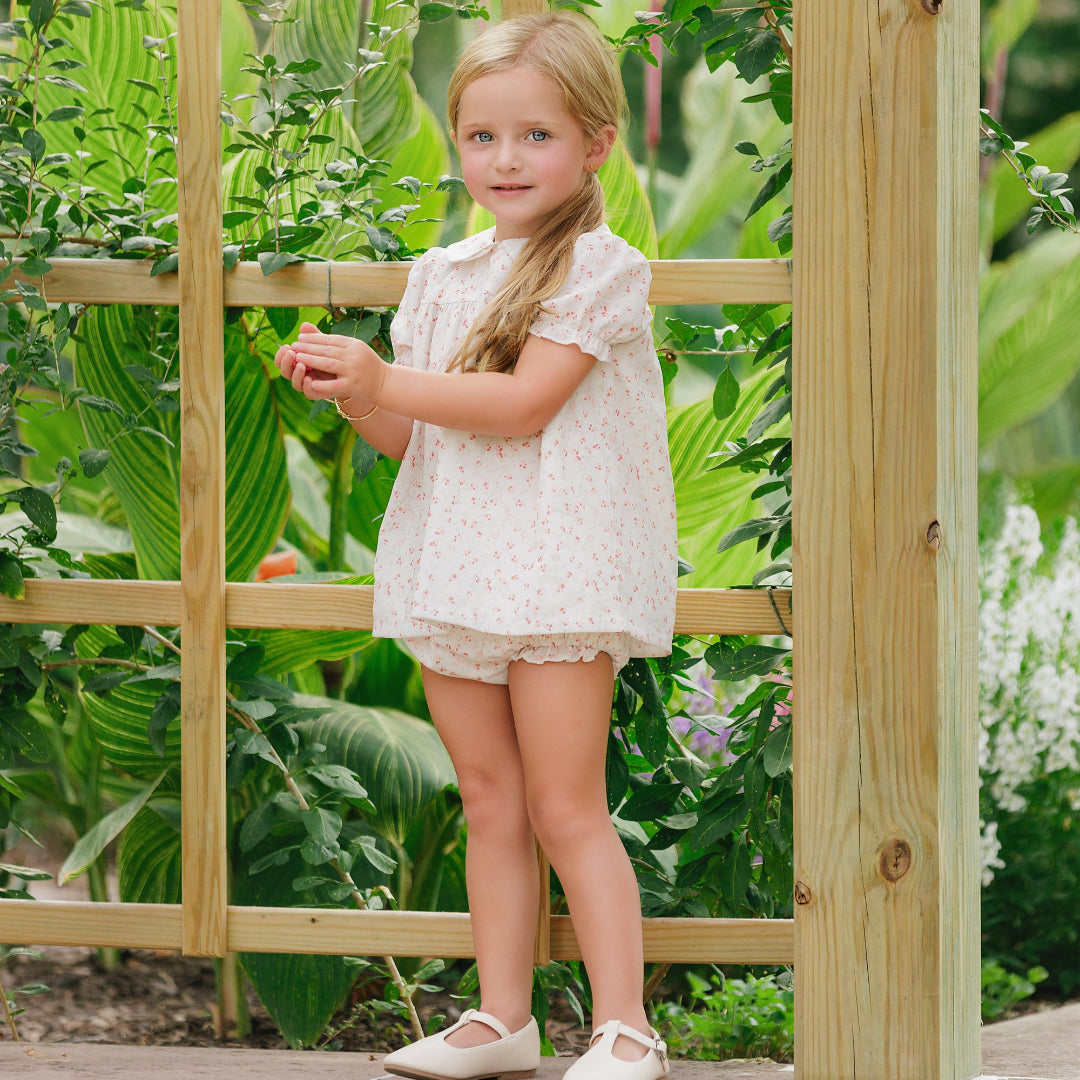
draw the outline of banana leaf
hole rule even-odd
[[[739,544],[717,555],[716,548],[722,536],[746,520],[767,513],[760,501],[750,500],[751,491],[762,482],[762,474],[745,473],[736,468],[715,468],[724,459],[708,457],[725,449],[725,444],[743,436],[762,407],[765,390],[776,378],[775,370],[761,370],[742,384],[737,408],[721,423],[714,418],[711,400],[668,409],[669,445],[675,486],[680,555],[695,567],[694,573],[680,577],[680,586],[709,588],[734,586],[749,583],[754,573],[769,564],[768,552],[757,553],[753,544]],[[790,418],[766,432],[769,437],[790,435]]]
[[[355,771],[377,810],[372,826],[395,844],[401,845],[424,809],[438,793],[457,782],[450,759],[432,724],[393,709],[363,707],[323,698],[297,696],[297,704],[326,710],[320,718],[298,724],[297,729],[308,743],[322,743],[326,748],[322,758],[328,763],[344,765]]]
[[[86,91],[44,80],[37,83],[38,109],[43,118],[61,106],[80,105],[87,109],[81,123],[46,123],[39,125],[48,153],[68,153],[76,162],[82,154],[87,155],[72,175],[84,175],[86,184],[107,193],[117,203],[124,199],[123,184],[134,179],[146,182],[146,203],[166,213],[176,212],[176,152],[160,138],[153,145],[155,153],[148,153],[145,125],[161,116],[159,94],[162,67],[175,84],[175,60],[158,61],[151,53],[158,49],[175,55],[175,7],[120,8],[114,0],[104,0],[89,18],[75,18],[67,35],[72,47],[57,52],[57,57],[78,61],[86,66],[72,70],[70,78]],[[22,39],[16,39],[18,49],[24,51],[31,46]],[[158,44],[144,46],[144,39],[168,39]],[[76,130],[85,133],[81,141]]]
[[[1080,369],[1080,236],[1051,234],[1028,246],[985,276],[985,294],[981,299],[979,343],[979,445],[985,449],[1004,431],[1040,413],[1058,397]]]
[[[143,387],[124,366],[136,364],[148,365],[151,352],[161,348],[161,334],[174,341],[175,315],[163,308],[155,321],[149,310],[119,305],[91,308],[83,318],[75,362],[77,380],[95,396],[115,401],[124,415],[79,404],[90,445],[109,448],[112,456],[105,474],[125,511],[141,577],[155,579],[176,579],[179,575],[179,480],[180,462],[178,413],[151,409]],[[247,580],[279,537],[287,515],[289,498],[283,442],[265,369],[257,357],[252,358],[243,335],[233,327],[225,335],[226,537],[226,576],[231,580]],[[126,416],[139,415],[135,430],[128,431]],[[153,432],[166,435],[173,445]]]
[[[179,829],[180,804],[174,800],[166,802],[156,799],[137,813],[122,835],[117,856],[117,870],[120,902],[179,904],[182,898],[181,835]]]

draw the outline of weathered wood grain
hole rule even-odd
[[[220,0],[187,0],[178,6],[178,186],[181,472],[180,476],[182,699],[182,799],[184,950],[187,954],[221,956],[226,952],[227,854],[229,844],[225,784],[225,476],[222,242],[221,237],[222,189],[220,155]]]
[[[318,954],[430,956],[470,958],[475,954],[468,913],[250,907],[228,906],[228,946],[231,951],[311,953]],[[0,924],[11,939],[43,945],[81,945],[180,950],[185,943],[182,905],[0,900]],[[794,952],[792,920],[654,918],[641,921],[647,962],[790,963]],[[569,917],[556,915],[551,921],[551,959],[581,959]]]
[[[0,621],[27,623],[69,623],[174,626],[181,624],[181,586],[180,582],[30,579],[26,583],[26,597],[19,601],[0,596]],[[367,585],[240,583],[225,584],[225,625],[238,628],[287,628],[321,630],[370,630],[372,623],[373,586]],[[792,626],[792,595],[790,589],[687,589],[678,590],[675,629],[678,634],[782,634]]]
[[[274,306],[394,306],[401,300],[408,274],[408,263],[316,262],[287,266],[266,278],[257,262],[240,262],[224,278],[224,303],[226,307]],[[792,294],[790,263],[777,259],[652,261],[651,304],[790,303]],[[14,278],[44,285],[50,300],[99,304],[124,303],[174,305],[179,301],[178,275],[150,276],[151,262],[50,258],[53,271],[42,278],[27,278],[16,271]]]
[[[902,0],[837,5],[821,0],[797,0],[795,18],[794,456],[795,708],[796,1045],[800,1080],[957,1080],[979,1074],[979,1006],[974,547],[975,495],[977,5],[971,0],[948,0],[938,5]]]

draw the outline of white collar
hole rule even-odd
[[[501,244],[516,245],[523,246],[526,238],[509,238],[503,241],[498,241],[494,239],[495,226],[487,229],[448,246],[445,250],[445,254],[448,261],[454,263],[466,262],[487,254]]]

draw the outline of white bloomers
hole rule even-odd
[[[608,653],[616,674],[628,662],[632,643],[631,634],[621,632],[599,633],[574,632],[545,635],[537,634],[511,636],[492,634],[466,627],[447,626],[432,636],[401,639],[418,661],[429,669],[447,676],[501,685],[508,684],[508,665],[520,659],[531,663],[591,661],[600,653]]]

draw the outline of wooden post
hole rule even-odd
[[[976,283],[978,15],[976,0],[877,0],[838,5],[828,0],[795,0],[794,129],[794,426],[796,1073],[800,1080],[956,1080],[979,1074],[979,1004],[976,647]]]
[[[550,964],[552,959],[551,944],[551,916],[550,893],[551,885],[550,862],[537,841],[536,847],[539,873],[539,895],[537,928],[534,946],[534,964],[540,966]]]
[[[184,0],[178,6],[178,185],[181,448],[180,507],[181,551],[182,743],[183,942],[185,954],[223,956],[227,950],[227,831],[225,777],[225,541],[224,518],[225,468],[223,340],[223,273],[221,244],[220,91],[220,0]]]

